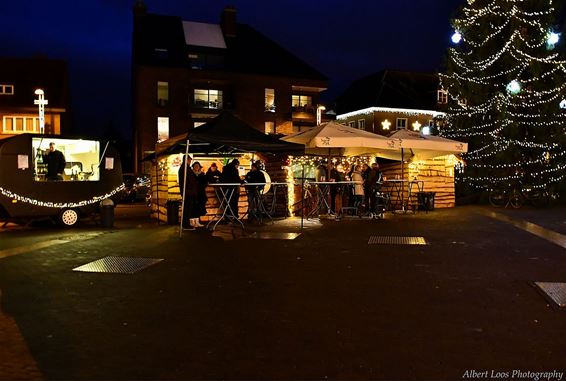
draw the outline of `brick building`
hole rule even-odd
[[[138,164],[144,156],[154,151],[156,143],[195,128],[227,109],[255,128],[266,133],[286,134],[315,126],[320,93],[327,88],[327,78],[291,53],[250,26],[237,23],[235,8],[227,8],[223,10],[219,24],[184,21],[180,17],[156,15],[147,12],[143,1],[138,1],[134,7],[133,56],[132,62],[135,145],[135,165],[137,171],[147,171]]]
[[[69,98],[67,65],[65,61],[40,58],[6,58],[0,57],[0,139],[24,133],[40,133],[38,109],[34,102],[37,98],[34,92],[38,89],[43,90],[48,103],[45,107],[45,134],[55,134],[68,133]]]
[[[381,135],[386,135],[399,129],[406,129],[419,131],[426,126],[436,128],[441,125],[444,115],[442,111],[448,100],[448,95],[444,90],[440,89],[438,75],[431,73],[421,73],[384,70],[353,82],[341,96],[336,99],[337,118],[341,123]]]

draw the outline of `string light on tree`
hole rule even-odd
[[[561,51],[549,49],[560,42],[560,35],[552,30],[558,15],[552,0],[497,0],[473,1],[469,0],[452,22],[455,31],[465,31],[465,44],[455,44],[448,49],[447,72],[440,74],[441,86],[449,92],[449,102],[445,126],[441,132],[444,136],[468,142],[470,151],[463,156],[467,165],[458,172],[458,181],[473,188],[488,190],[500,185],[519,181],[537,189],[544,189],[566,178],[566,111],[566,58]],[[458,104],[461,99],[466,99],[466,104]]]

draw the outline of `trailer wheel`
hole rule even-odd
[[[73,209],[67,208],[68,209],[64,209],[59,213],[58,220],[59,224],[62,226],[67,227],[71,227],[75,226],[78,222],[79,218],[79,215],[77,211]]]

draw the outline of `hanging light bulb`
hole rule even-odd
[[[506,87],[507,92],[512,95],[514,95],[518,94],[521,90],[521,86],[520,82],[516,80],[512,80]]]
[[[457,44],[461,42],[462,38],[462,36],[460,32],[459,31],[455,31],[451,38],[451,41],[455,44]]]

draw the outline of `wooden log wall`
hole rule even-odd
[[[181,200],[180,188],[179,188],[176,170],[169,170],[170,164],[164,159],[157,164],[152,164],[152,202],[151,207],[152,217],[158,219],[163,222],[167,222],[167,200]],[[287,187],[278,186],[276,190],[273,185],[270,191],[265,195],[264,204],[269,213],[273,211],[272,217],[289,217],[288,204],[289,195]],[[256,160],[259,159],[263,161],[265,165],[265,169],[270,176],[272,182],[286,182],[288,171],[284,164],[286,160],[287,156],[268,156],[256,155]],[[214,187],[208,186],[206,189],[208,199],[206,204],[207,214],[200,219],[205,222],[211,219],[218,211],[219,201],[216,195]],[[243,217],[248,208],[248,198],[245,189],[241,188],[240,196],[238,204],[239,217]]]
[[[446,156],[409,163],[404,163],[403,172],[404,179],[423,181],[423,192],[435,192],[435,208],[446,208],[455,206],[454,169],[454,163],[449,156]],[[381,165],[382,174],[389,180],[393,180],[402,176],[401,163],[394,163]],[[417,206],[417,195],[418,189],[416,185],[412,185],[412,196],[410,202],[411,206]],[[382,190],[386,191],[393,192],[393,199],[397,198],[396,192],[389,186],[385,183]],[[403,199],[408,200],[408,185],[403,186]],[[400,203],[396,203],[395,208],[401,208]]]

